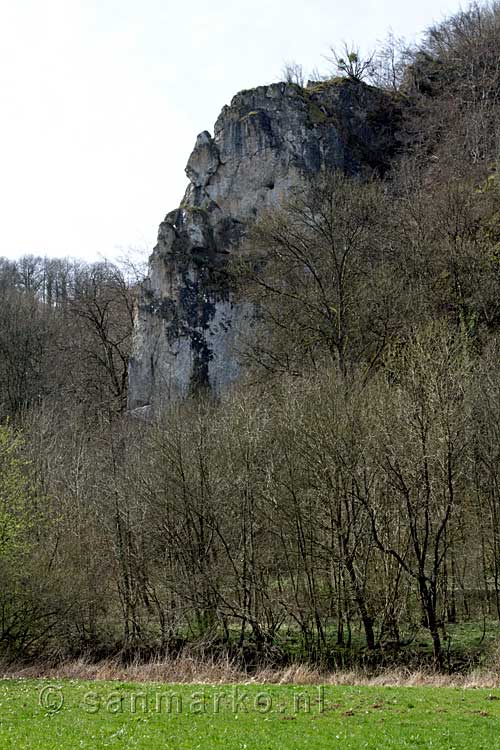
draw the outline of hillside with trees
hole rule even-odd
[[[127,412],[128,365],[133,346],[135,297],[140,278],[131,266],[27,257],[0,264],[0,656],[11,661],[116,656],[126,660],[181,653],[233,659],[247,667],[305,662],[331,667],[376,669],[395,664],[462,670],[495,658],[500,607],[500,2],[472,6],[430,29],[414,50],[391,36],[369,60],[353,49],[335,56],[337,86],[380,87],[402,111],[400,146],[386,166],[359,175],[333,169],[316,177],[260,217],[245,238],[245,249],[224,267],[240,297],[252,303],[259,314],[239,353],[246,367],[239,381],[220,399],[200,389],[147,421]],[[288,82],[304,91],[300,64],[287,66]]]

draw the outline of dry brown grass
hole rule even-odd
[[[239,683],[315,685],[419,687],[423,686],[469,688],[500,688],[500,670],[494,669],[487,671],[476,670],[464,675],[449,675],[428,671],[412,671],[401,668],[388,670],[372,675],[360,671],[330,672],[299,664],[280,669],[264,668],[250,674],[242,670],[229,660],[204,660],[183,656],[175,658],[125,665],[116,660],[104,660],[96,663],[83,659],[62,662],[52,666],[42,663],[25,666],[0,665],[0,674],[4,678],[39,678],[85,680],[195,684],[230,684]]]

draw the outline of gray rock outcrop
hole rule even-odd
[[[398,130],[402,110],[394,97],[362,83],[343,79],[309,84],[307,88],[281,83],[241,92],[222,111],[215,125],[213,137],[206,131],[199,135],[186,168],[189,184],[180,207],[167,215],[159,229],[158,242],[150,259],[149,274],[140,292],[136,312],[134,347],[129,369],[129,408],[158,407],[163,401],[186,396],[190,391],[204,387],[219,395],[237,378],[240,371],[238,352],[241,337],[251,324],[252,310],[249,305],[234,298],[226,277],[225,269],[229,255],[238,252],[247,227],[265,210],[274,207],[306,179],[326,169],[341,169],[348,173],[379,172],[386,170],[398,147]]]

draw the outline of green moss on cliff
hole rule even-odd
[[[253,117],[258,116],[259,112],[255,110],[254,110],[240,116],[240,122],[243,122]]]

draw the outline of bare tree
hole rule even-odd
[[[326,59],[330,64],[334,66],[334,70],[337,75],[344,76],[353,81],[362,82],[373,73],[375,53],[365,56],[361,53],[360,49],[344,42],[342,51],[338,51],[332,47],[330,48],[331,56],[327,56]]]
[[[385,40],[379,44],[377,49],[373,56],[371,70],[369,71],[368,80],[376,86],[385,90],[395,92],[399,91],[404,81],[408,66],[412,61],[415,53],[403,37],[397,37],[391,29],[387,35]]]
[[[384,347],[391,324],[385,313],[368,311],[367,299],[377,305],[385,298],[367,292],[367,285],[380,283],[383,278],[374,270],[385,262],[388,243],[381,229],[386,202],[382,186],[375,181],[363,182],[336,172],[316,181],[310,188],[300,192],[280,209],[271,213],[257,224],[249,239],[249,255],[236,262],[235,267],[246,295],[254,299],[260,312],[261,335],[249,345],[248,355],[270,371],[300,372],[303,368],[329,356],[345,374],[354,351],[369,345],[372,357],[376,358],[378,349]],[[362,342],[360,335],[365,315],[381,323],[379,330],[371,329],[377,341]]]
[[[432,637],[435,661],[442,664],[442,646],[440,632],[442,620],[442,581],[452,539],[452,526],[467,495],[470,466],[470,364],[466,347],[466,340],[439,324],[433,324],[429,330],[416,334],[408,346],[398,350],[388,365],[394,385],[384,391],[383,406],[372,395],[373,415],[382,432],[372,431],[374,443],[372,451],[375,461],[381,468],[377,482],[366,482],[369,472],[364,472],[362,481],[357,484],[357,492],[371,515],[373,538],[380,550],[393,557],[410,577],[415,581],[426,625]],[[401,522],[395,521],[402,514]]]
[[[285,61],[281,73],[283,80],[287,83],[295,84],[303,88],[306,82],[306,77],[304,69],[302,65],[294,61]]]

